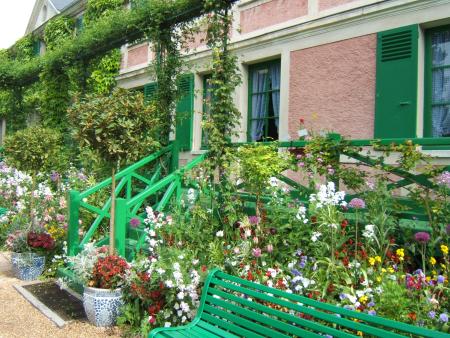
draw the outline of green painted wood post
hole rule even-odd
[[[80,192],[73,190],[69,191],[69,199],[68,203],[69,207],[69,219],[68,236],[68,240],[67,244],[68,248],[68,256],[74,256],[78,253],[79,249],[79,211],[81,199],[80,196]]]
[[[126,236],[126,231],[128,211],[126,204],[127,200],[123,198],[116,198],[115,221],[115,243],[117,252],[120,257],[125,257],[125,252],[126,242],[125,244]]]
[[[173,172],[177,170],[179,166],[179,145],[177,140],[173,141],[173,146],[171,154],[171,159],[170,172]]]

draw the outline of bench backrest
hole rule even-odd
[[[309,298],[284,292],[280,290],[255,283],[224,273],[219,270],[213,270],[208,276],[203,290],[201,302],[197,318],[230,332],[230,337],[239,336],[253,338],[269,337],[280,338],[289,338],[293,335],[306,338],[313,337],[321,338],[326,337],[358,337],[358,333],[365,336],[389,338],[414,336],[435,338],[444,337],[450,338],[449,334],[430,330],[350,310],[313,300]]]

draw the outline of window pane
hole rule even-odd
[[[445,105],[441,106],[436,106],[432,108],[432,129],[433,137],[439,137],[450,136],[450,105]]]
[[[432,103],[441,103],[450,101],[450,67],[445,69],[434,69],[432,73],[432,93],[433,91]]]
[[[437,66],[450,65],[450,30],[445,30],[447,31],[437,32],[432,35],[432,62],[433,66]]]

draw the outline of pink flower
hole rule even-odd
[[[134,228],[138,227],[141,223],[141,221],[137,218],[132,218],[129,223],[131,224],[129,225],[133,228]]]
[[[366,206],[365,201],[363,199],[357,198],[353,198],[348,204],[350,208],[359,209],[364,209]]]
[[[256,248],[252,249],[252,252],[253,256],[257,258],[260,257],[262,252],[260,248]]]
[[[415,240],[420,243],[423,244],[427,243],[430,239],[430,235],[426,232],[419,232],[414,235]]]
[[[267,252],[269,253],[273,252],[273,245],[272,244],[268,244],[267,247]]]

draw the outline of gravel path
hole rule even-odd
[[[121,337],[117,328],[109,329],[95,327],[86,322],[75,321],[71,322],[60,330],[56,325],[35,308],[16,291],[12,285],[23,283],[12,275],[8,253],[0,252],[0,338],[8,338],[12,337],[23,338],[42,338],[46,337],[57,338],[79,338],[112,337]]]

